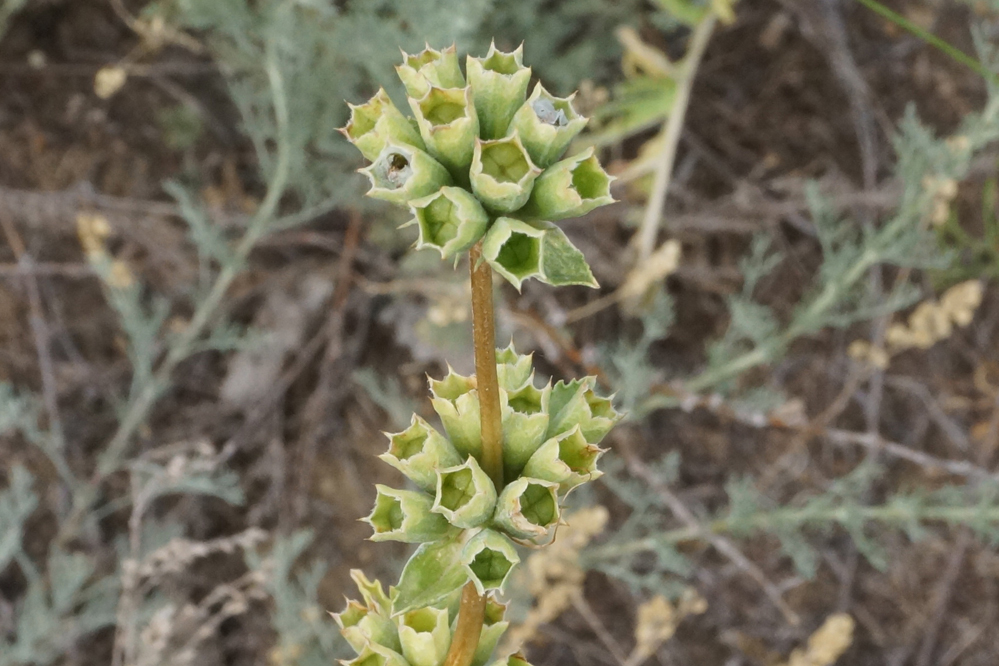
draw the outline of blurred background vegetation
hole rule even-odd
[[[563,226],[591,264],[602,290],[497,287],[500,342],[511,339],[554,379],[593,373],[630,416],[610,437],[609,473],[593,490],[575,497],[556,546],[530,559],[512,602],[509,647],[522,646],[534,664],[991,665],[999,661],[999,337],[999,161],[999,5],[978,1],[726,0],[4,0],[0,6],[0,489],[0,664],[226,664],[319,665],[345,655],[327,610],[340,609],[352,567],[393,579],[406,551],[369,547],[363,525],[377,482],[399,481],[373,459],[414,411],[430,418],[424,377],[472,367],[466,275],[410,249],[399,212],[364,198],[359,158],[335,129],[382,85],[405,108],[393,71],[400,53],[455,43],[462,54],[523,45],[535,78],[594,117],[580,144],[597,146],[613,174],[618,203]]]

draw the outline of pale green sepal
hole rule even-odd
[[[570,431],[548,440],[537,450],[524,467],[523,476],[559,483],[559,494],[563,495],[579,484],[599,478],[602,474],[596,467],[599,458],[604,450],[588,442],[577,425]]]
[[[511,536],[520,539],[535,539],[548,533],[549,528],[556,524],[560,514],[558,500],[559,483],[522,476],[507,484],[499,496],[493,520],[494,527],[501,529]]]
[[[470,88],[443,88],[432,86],[424,96],[418,99],[409,98],[410,105],[414,112],[420,132],[429,153],[448,169],[461,185],[467,184],[468,170],[471,163],[476,139],[479,134],[479,123],[475,107],[472,101]]]
[[[469,86],[472,90],[481,128],[480,136],[484,139],[496,139],[504,136],[515,113],[524,103],[527,89],[531,76],[531,69],[522,65],[523,44],[514,51],[509,53],[500,52],[493,42],[485,58],[467,57],[466,68]]]
[[[421,492],[395,489],[381,484],[376,484],[377,493],[373,512],[363,520],[372,526],[374,533],[370,538],[374,542],[385,541],[398,541],[408,543],[422,543],[440,540],[448,534],[451,528],[446,519],[437,513],[432,512],[433,501],[431,497]]]
[[[479,403],[475,379],[456,374],[450,367],[448,373],[443,380],[429,380],[432,394],[432,406],[439,416],[451,442],[460,455],[479,457],[481,453],[481,429]],[[434,493],[436,490],[436,472],[434,482]]]
[[[548,222],[539,221],[534,223],[545,230],[542,252],[542,274],[539,279],[554,286],[580,285],[595,288],[599,287],[584,256],[569,240],[561,229]]]
[[[394,606],[394,616],[422,607],[434,605],[461,588],[468,581],[468,573],[460,561],[460,555],[467,540],[468,532],[462,532],[454,537],[440,542],[422,544],[409,559],[402,572],[398,585],[392,591]]]
[[[483,529],[470,539],[461,551],[460,558],[461,563],[479,593],[484,595],[487,590],[502,590],[511,573],[520,560],[515,547],[509,538],[499,532],[489,529]]]
[[[489,219],[488,215],[478,200],[470,192],[458,187],[444,187],[432,194],[409,202],[419,227],[417,249],[432,248],[436,250],[446,259],[468,249],[480,239],[486,231]]]
[[[358,171],[368,177],[372,186],[366,195],[374,198],[384,200],[400,205],[405,205],[411,200],[427,196],[452,183],[451,174],[438,162],[423,150],[389,140],[372,165]]]
[[[403,52],[403,64],[396,67],[397,74],[402,81],[410,97],[418,99],[426,95],[432,85],[442,88],[464,88],[465,82],[454,45],[438,51],[427,46],[421,53],[409,55]]]
[[[379,580],[370,581],[361,569],[351,569],[350,576],[358,588],[366,605],[374,611],[386,615],[390,614],[392,609],[392,603],[389,595],[385,593],[381,583]]]
[[[472,189],[474,193],[487,209],[495,213],[509,213],[519,210],[529,199],[535,179],[543,172],[531,160],[518,135],[515,131],[511,136],[505,138],[485,141],[476,139],[469,175]]]
[[[484,625],[480,634],[479,642],[475,652],[470,666],[485,666],[489,661],[499,641],[510,625],[508,621],[502,620],[505,612],[505,605],[499,604],[490,598],[487,601]],[[491,610],[490,606],[499,606],[498,614]]]
[[[520,291],[523,281],[532,277],[540,277],[542,273],[542,259],[544,231],[524,221],[506,217],[500,217],[494,221],[483,239],[482,256],[496,271]]]
[[[506,349],[496,349],[497,371],[499,387],[510,392],[516,391],[532,380],[533,374],[532,362],[533,354],[522,355],[515,352],[512,341]]]
[[[593,390],[595,378],[591,376],[567,382],[560,381],[553,387],[549,405],[550,420],[546,438],[553,437],[569,431],[578,425],[587,441],[594,444],[598,443],[623,416],[613,408],[611,399],[598,396]]]
[[[535,219],[549,220],[558,220],[582,215],[597,207],[609,204],[614,201],[609,189],[612,178],[603,170],[594,154],[594,149],[591,147],[576,155],[558,162],[547,169],[536,179],[530,200],[520,213]]]
[[[380,615],[372,611],[366,606],[354,600],[348,600],[346,609],[339,613],[329,613],[340,628],[340,633],[355,652],[361,653],[367,644],[372,642],[379,643],[391,643],[395,636],[395,629],[388,617]]]
[[[348,105],[351,112],[350,120],[346,126],[339,131],[370,161],[376,160],[389,141],[399,144],[407,144],[421,150],[425,149],[425,145],[416,127],[393,103],[384,89],[380,89],[367,103],[360,105]]]
[[[448,610],[444,608],[424,607],[404,613],[396,618],[402,653],[412,666],[440,666],[446,657],[451,641],[451,633]]]
[[[377,643],[398,651],[399,647],[398,638],[394,623],[390,620],[391,602],[378,581],[369,581],[360,570],[352,570],[350,574],[360,590],[364,603],[349,599],[346,608],[340,613],[330,613],[339,627],[343,636],[355,651],[360,653],[368,643]]]
[[[538,82],[526,102],[518,109],[513,118],[508,132],[518,132],[523,143],[535,164],[542,168],[546,168],[557,161],[564,153],[573,139],[580,133],[587,123],[587,119],[579,115],[571,104],[575,94],[567,98],[560,98],[552,95]]]
[[[519,389],[511,392],[501,388],[503,443],[503,456],[505,479],[510,480],[517,477],[527,461],[545,440],[549,420],[548,409],[551,386],[548,385],[541,389],[536,388],[530,380]]]
[[[450,441],[438,432],[423,419],[414,414],[409,428],[399,433],[386,434],[390,441],[389,451],[378,457],[397,469],[424,491],[431,493],[436,491],[436,469],[443,467],[448,467],[460,464],[462,458]]]
[[[408,666],[406,659],[399,653],[382,645],[375,643],[369,643],[354,660],[339,660],[343,666]]]
[[[491,517],[495,508],[497,496],[495,485],[473,456],[469,456],[465,463],[454,467],[438,470],[436,496],[431,510],[440,514],[454,526],[466,529],[478,527]]]

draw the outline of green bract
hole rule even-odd
[[[502,591],[520,559],[516,545],[539,545],[551,538],[560,518],[560,503],[571,489],[599,476],[600,441],[620,418],[609,399],[595,394],[595,378],[537,385],[530,355],[518,355],[512,346],[496,352],[496,384],[449,370],[442,379],[430,381],[432,404],[444,430],[440,432],[416,414],[404,431],[388,435],[389,449],[379,457],[403,474],[415,487],[405,490],[378,484],[374,506],[366,521],[372,528],[374,541],[393,540],[419,544],[390,592],[354,571],[363,601],[352,601],[334,617],[357,656],[348,666],[443,666],[453,643],[462,646],[461,662],[487,666],[506,627],[505,608],[488,594]],[[523,47],[505,53],[492,45],[484,58],[467,57],[467,85],[454,47],[406,55],[398,69],[414,118],[407,118],[381,89],[366,103],[351,107],[350,122],[341,131],[372,163],[361,171],[372,184],[368,195],[410,208],[418,229],[417,248],[433,248],[446,260],[472,248],[480,259],[519,290],[530,277],[552,285],[598,286],[582,254],[552,221],[583,214],[610,201],[611,178],[601,167],[592,148],[563,159],[563,155],[587,122],[572,106],[572,97],[554,97],[539,83],[527,99],[531,69],[523,65]],[[465,613],[464,590],[486,595],[485,617],[474,654],[470,654],[474,635],[459,635],[458,612]],[[530,666],[519,654],[492,661],[492,666]],[[471,299],[481,315],[487,290],[480,282]]]

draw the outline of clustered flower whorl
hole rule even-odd
[[[527,97],[531,68],[522,66],[522,46],[509,54],[498,50],[493,43],[485,58],[467,57],[467,84],[454,46],[439,51],[428,47],[420,54],[406,55],[397,72],[405,87],[414,118],[408,118],[394,104],[383,89],[365,104],[351,107],[351,120],[341,131],[373,164],[361,170],[372,183],[367,195],[410,207],[419,230],[417,247],[434,248],[447,260],[483,240],[483,258],[501,275],[519,289],[524,280],[533,277],[553,285],[579,284],[597,286],[582,254],[552,222],[580,215],[613,201],[609,189],[612,179],[601,167],[591,148],[558,162],[587,121],[574,110],[571,97],[561,98],[551,95],[539,82]]]

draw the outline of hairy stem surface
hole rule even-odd
[[[481,241],[469,251],[472,302],[474,353],[480,413],[482,448],[482,468],[492,479],[498,492],[503,489],[502,436],[502,423],[496,363],[494,312],[492,293],[491,267],[481,259]]]
[[[502,424],[496,364],[494,309],[492,295],[492,269],[481,257],[481,241],[469,251],[472,304],[474,349],[478,395],[480,404],[480,417],[482,448],[482,468],[489,475],[499,492],[503,486]],[[469,666],[476,650],[484,621],[486,598],[480,595],[472,582],[468,582],[463,588],[457,624],[444,666]]]

